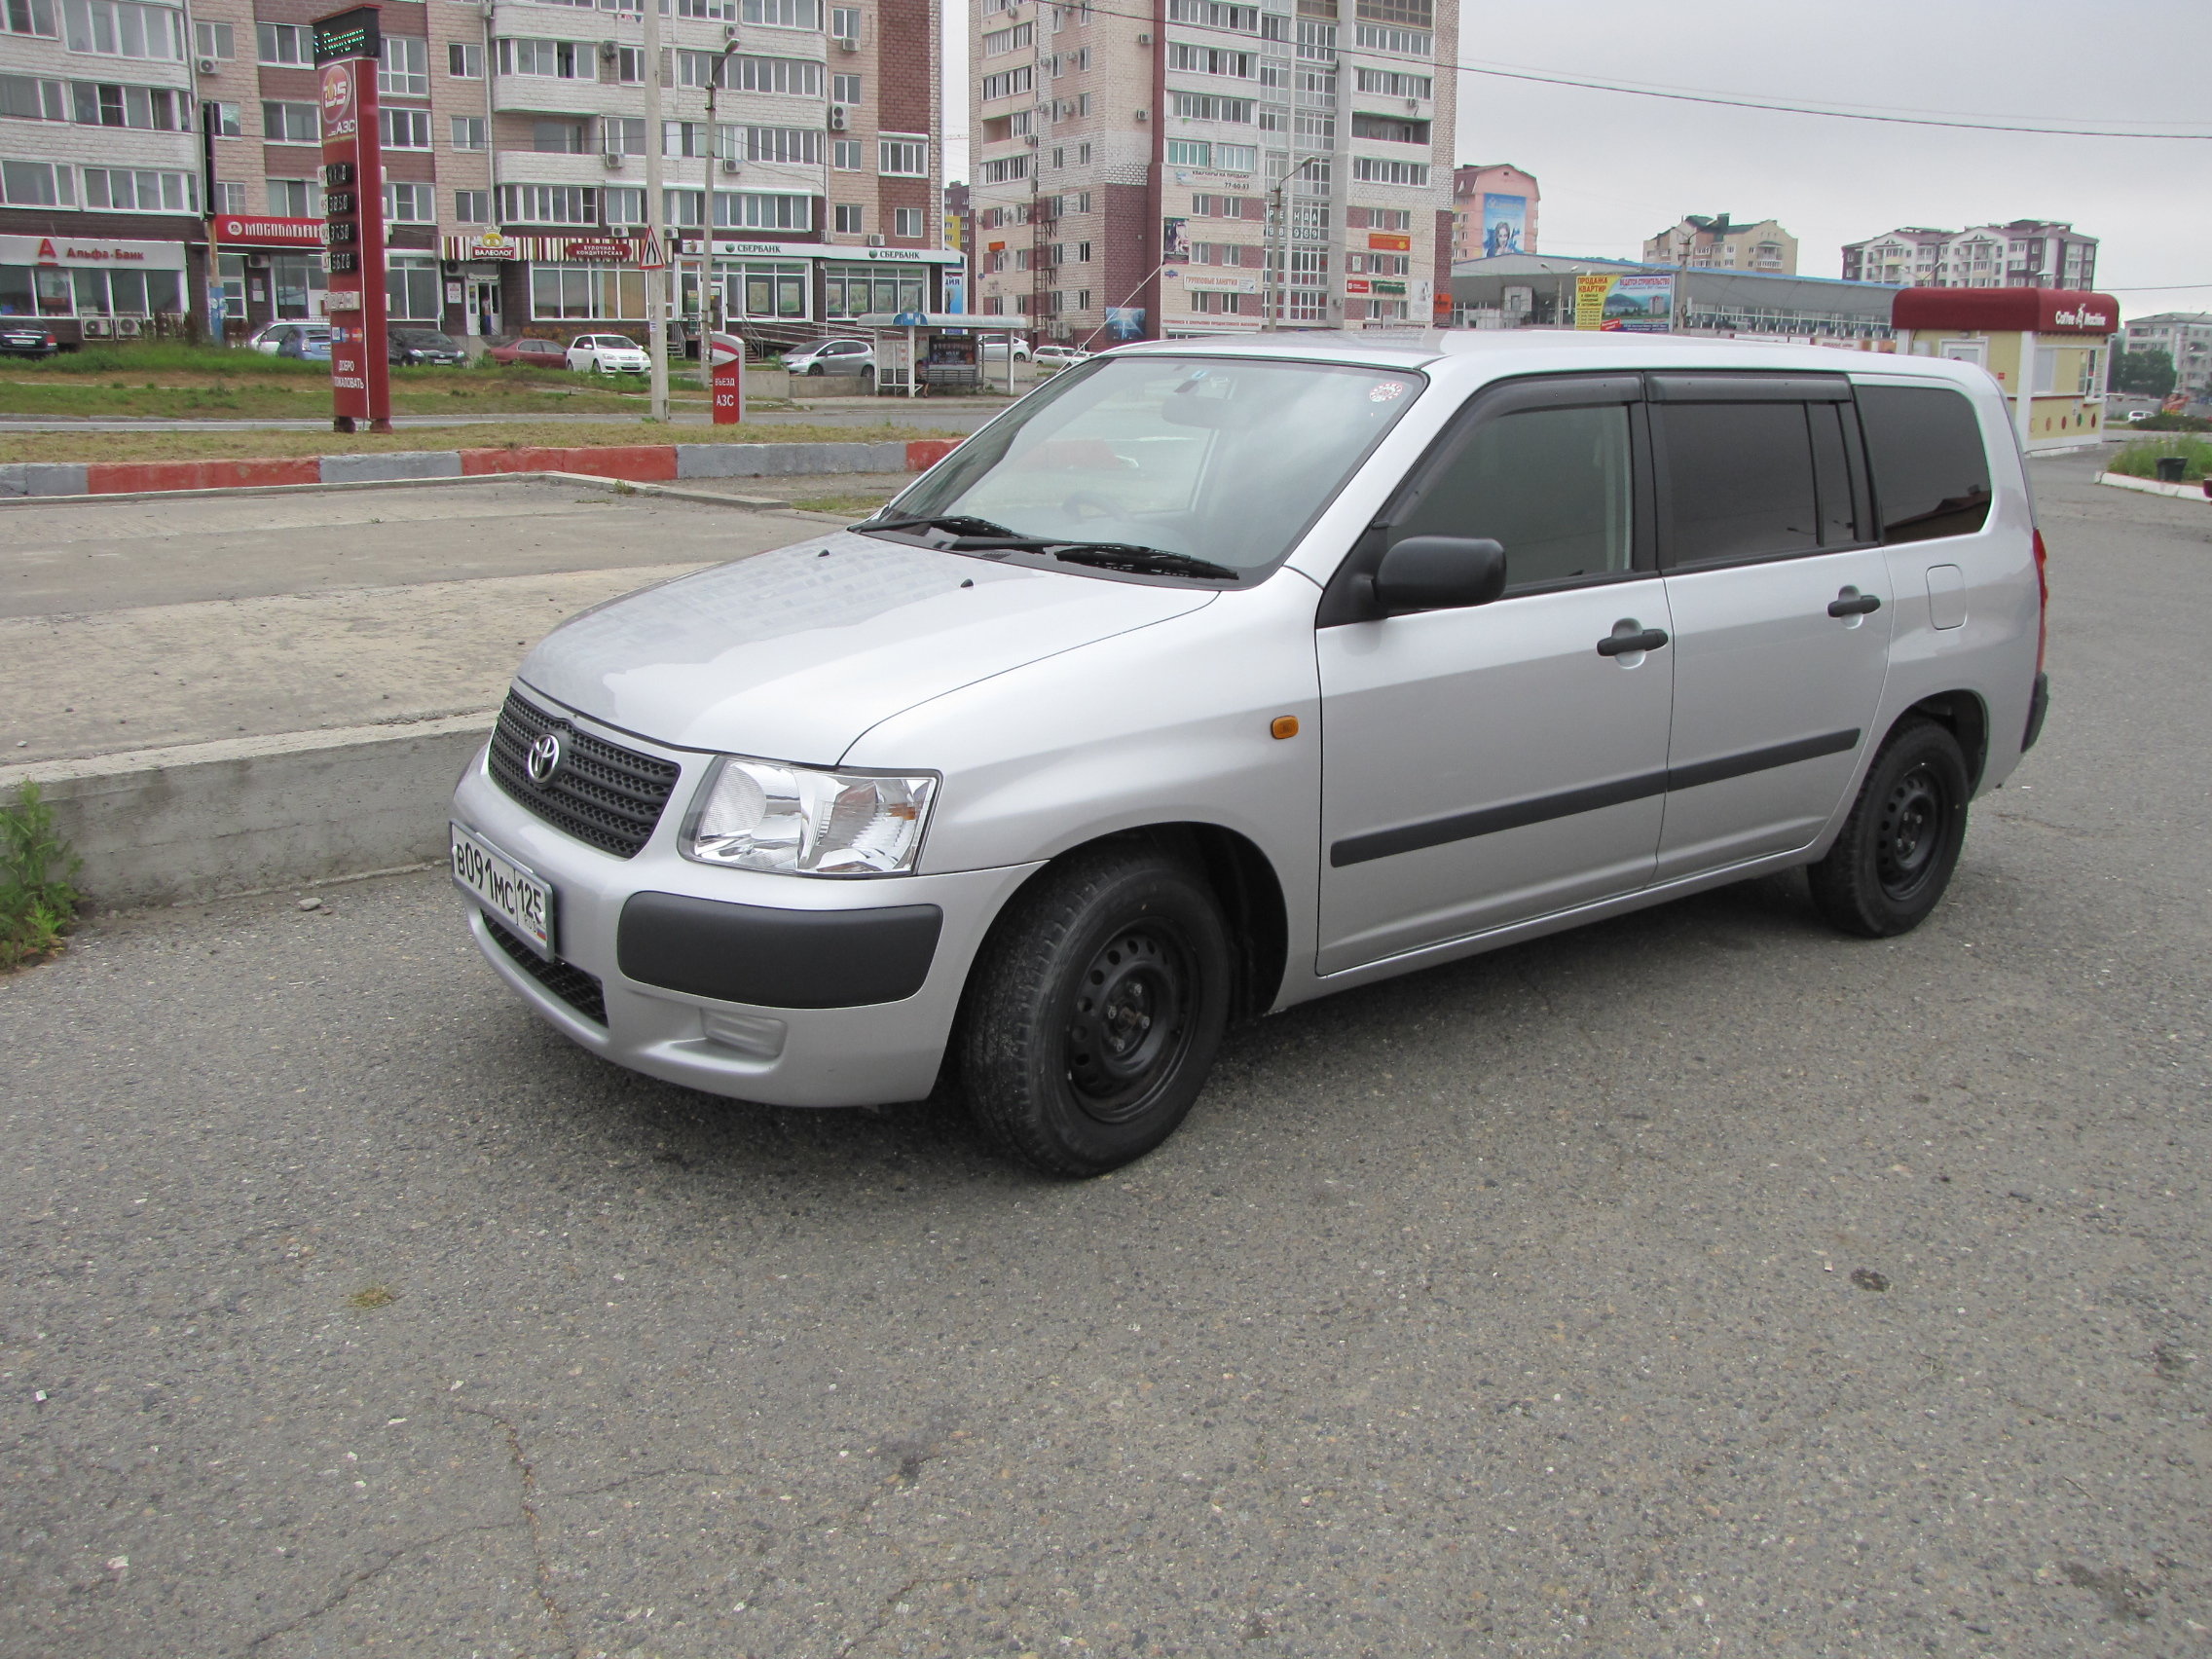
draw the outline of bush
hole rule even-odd
[[[2157,475],[2157,461],[2180,455],[2185,461],[2185,480],[2201,481],[2212,467],[2212,442],[2192,435],[2127,442],[2108,464],[2107,470],[2130,476],[2150,478]]]
[[[22,784],[13,804],[0,807],[0,971],[55,953],[74,917],[81,898],[71,884],[81,863],[54,832],[51,809],[42,801],[36,784]]]
[[[2160,412],[2139,421],[2123,424],[2123,429],[2138,431],[2150,430],[2160,431],[2212,432],[2212,419]]]
[[[265,373],[327,379],[328,364],[279,357],[244,349],[196,345],[175,341],[145,341],[131,344],[93,344],[47,358],[14,365],[60,375],[172,373],[184,372],[212,375]]]

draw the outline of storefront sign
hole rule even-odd
[[[217,237],[222,244],[294,248],[320,248],[324,242],[325,221],[320,219],[223,216],[217,220]]]
[[[43,237],[0,235],[0,265],[43,266],[50,268],[121,268],[181,271],[187,268],[184,243],[75,238],[64,236]]]
[[[1184,287],[1189,291],[1211,291],[1255,294],[1259,292],[1258,276],[1212,273],[1203,270],[1192,269],[1182,274]]]
[[[522,251],[518,240],[496,231],[474,238],[448,238],[448,256],[461,260],[507,260],[521,257]]]
[[[1413,248],[1410,235],[1381,233],[1369,233],[1366,245],[1370,250],[1408,252]]]
[[[598,261],[630,262],[639,257],[637,242],[627,239],[588,238],[571,240],[564,243],[561,257],[573,261]]]
[[[1372,292],[1371,282],[1364,278],[1347,278],[1346,282],[1346,291],[1349,294],[1358,294],[1363,295]]]

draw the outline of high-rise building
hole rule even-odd
[[[2212,400],[2212,313],[2182,313],[2168,312],[2131,320],[2124,324],[2122,346],[2127,350],[2158,350],[2167,352],[2176,367],[2176,388],[2193,401]]]
[[[2070,223],[2023,220],[1980,226],[1958,232],[1908,226],[1842,247],[1842,276],[1917,287],[2046,287],[2086,290],[2093,288],[2098,239],[2076,233]]]
[[[1798,240],[1772,219],[1746,224],[1733,223],[1728,214],[1714,216],[1690,215],[1643,242],[1643,263],[1678,267],[1751,271],[1778,275],[1795,275],[1797,267]]]
[[[1453,261],[1457,262],[1510,254],[1537,252],[1539,190],[1535,177],[1506,163],[1458,166],[1453,178]]]
[[[644,321],[646,144],[663,145],[664,223],[682,253],[682,314],[694,313],[702,290],[732,326],[801,339],[845,316],[939,305],[941,249],[939,0],[661,0],[661,134],[646,132],[641,0],[383,0],[381,98],[390,320],[464,335],[638,330]],[[205,265],[197,101],[214,106],[218,265],[233,334],[275,317],[317,315],[323,291],[319,130],[310,22],[337,0],[195,0],[190,13],[166,0],[0,0],[0,313],[25,303],[69,338],[121,327],[129,304],[187,311]]]
[[[1284,326],[1426,326],[1449,275],[1457,0],[1143,0],[1112,10],[1081,0],[979,0],[970,45],[976,310],[1015,319],[1051,338],[1086,341],[1254,331],[1272,310]]]

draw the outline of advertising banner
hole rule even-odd
[[[1574,327],[1579,330],[1664,332],[1671,331],[1674,297],[1674,276],[1609,275],[1585,275],[1576,276]]]
[[[1178,217],[1163,219],[1162,263],[1187,263],[1190,258],[1187,219]]]
[[[321,116],[328,311],[335,430],[350,433],[365,419],[371,431],[390,431],[381,152],[378,113],[378,74],[381,52],[380,11],[373,4],[316,19],[313,25]]]
[[[1142,338],[1144,333],[1146,310],[1140,307],[1110,307],[1106,309],[1105,324],[1107,332],[1117,341],[1133,341]]]
[[[1483,257],[1493,257],[1526,251],[1528,200],[1525,196],[1486,193],[1482,200]]]

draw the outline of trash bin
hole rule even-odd
[[[2185,481],[2186,460],[2178,455],[2156,458],[2156,474],[2157,482],[2178,484]]]

